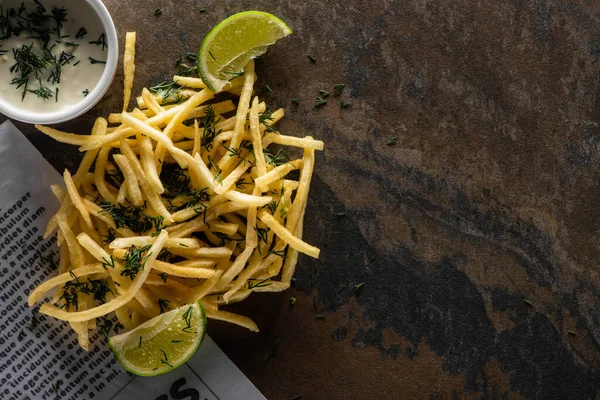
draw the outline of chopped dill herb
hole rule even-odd
[[[236,182],[236,188],[242,190],[246,189],[245,188],[245,185],[250,184],[250,182],[246,182],[244,178],[242,178]]]
[[[216,126],[220,119],[221,118],[217,119],[212,106],[208,106],[204,111],[204,116],[200,120],[203,126],[203,132],[201,142],[201,146],[208,150],[212,149],[214,139],[221,131],[216,132]]]
[[[270,202],[265,206],[264,207],[268,209],[271,213],[272,214],[274,214],[276,210],[279,205],[279,201],[277,200],[273,200]]]
[[[161,359],[161,364],[165,364],[172,368],[173,368],[173,364],[172,366],[168,361],[167,354],[161,349],[159,350],[163,353],[164,359]]]
[[[364,282],[353,286],[354,291],[358,294],[362,291],[365,284]]]
[[[287,159],[285,152],[284,154],[282,149],[281,149],[274,155],[268,151],[264,151],[264,156],[267,163],[272,165],[276,167],[284,164],[287,162],[286,157]]]
[[[90,64],[94,65],[95,64],[106,64],[106,61],[102,60],[97,60],[91,57],[88,57],[90,62]]]
[[[225,148],[231,157],[237,156],[237,157],[241,158],[241,153],[243,149],[241,148],[232,148],[228,147],[222,142],[217,142],[224,148]]]
[[[346,102],[342,101],[340,101],[340,108],[345,109],[349,108],[350,104]]]
[[[261,97],[273,92],[269,85],[264,85],[258,93],[258,96]]]
[[[90,286],[89,290],[94,299],[103,303],[106,301],[106,296],[109,292],[114,298],[115,296],[105,280],[101,279],[96,280],[90,279],[89,282],[91,286]]]
[[[253,280],[249,280],[247,284],[248,291],[249,290],[253,290],[251,289],[265,287],[272,285],[271,284],[269,281],[269,277],[261,281]]]
[[[264,358],[264,362],[265,362],[270,358],[277,355],[278,353],[280,341],[280,337],[278,337],[273,344],[270,351]]]
[[[278,250],[280,251],[274,250],[270,250],[268,254],[271,254],[276,255],[284,259],[284,260],[286,259],[286,255],[285,250]]]
[[[139,248],[135,246],[131,246],[125,255],[125,263],[124,268],[121,272],[121,276],[127,276],[133,281],[139,272],[139,271],[144,269],[144,266],[150,254],[144,254],[150,249],[151,245],[148,245],[143,247]]]
[[[188,52],[184,55],[178,57],[175,64],[178,69],[177,74],[183,76],[189,76],[197,74],[197,55]],[[193,65],[189,65],[184,62],[184,58],[188,60],[193,62]]]
[[[86,96],[89,95],[89,91],[90,90],[86,89],[83,91],[82,92],[84,96],[84,97],[88,97]]]
[[[323,99],[323,98],[319,96],[316,98],[315,107],[321,107],[327,104],[327,100]]]
[[[106,41],[106,37],[104,33],[100,35],[100,36],[98,39],[94,41],[90,41],[89,44],[93,44],[102,47],[102,51],[106,51],[105,50],[108,46],[107,42]]]
[[[387,143],[388,146],[391,146],[396,145],[398,138],[399,137],[394,137],[390,139]]]
[[[315,62],[316,64],[316,59],[312,56],[311,55],[307,55],[308,58],[310,62],[314,64]]]
[[[245,70],[241,70],[243,71],[231,71],[233,72],[226,71],[222,71],[226,74],[230,75],[232,77],[227,80],[230,81],[231,81],[245,74]]]
[[[100,213],[108,215],[112,217],[117,228],[126,227],[137,233],[145,232],[151,229],[159,230],[161,229],[164,218],[160,216],[154,217],[148,215],[142,212],[143,208],[134,206],[128,206],[121,204],[115,205],[107,201],[102,201],[99,205],[102,210]]]
[[[109,244],[116,239],[116,231],[112,228],[108,228],[107,236],[103,237],[103,243],[105,244]]]
[[[168,278],[168,274],[163,272],[158,274],[161,279],[165,283],[166,283]]]
[[[344,89],[345,85],[346,84],[336,84],[334,87],[333,93],[336,97],[341,95]]]
[[[87,34],[87,30],[83,27],[81,27],[78,31],[75,37],[76,39],[80,39],[84,38]]]
[[[300,103],[300,99],[298,98],[293,98],[291,101],[292,104],[297,105]]]
[[[216,174],[214,177],[215,180],[222,184],[223,180],[222,175],[221,177],[221,172],[214,162],[212,158],[209,156],[208,155],[209,166],[209,170],[213,169],[214,168],[216,172]]]
[[[254,230],[257,234],[259,242],[263,241],[266,245],[268,242],[268,233],[270,230],[270,228],[269,227],[265,228],[254,227]]]
[[[275,129],[268,123],[273,120],[272,113],[268,111],[259,114],[259,122],[264,125],[267,132],[276,133],[280,133]]]
[[[298,300],[294,297],[290,297],[289,299],[289,303],[292,305],[294,305],[296,302]]]
[[[182,330],[187,333],[193,333],[191,330],[192,309],[192,307],[191,306],[190,306],[183,315],[182,318],[186,324],[186,325]]]
[[[329,97],[330,93],[327,91],[323,90],[319,90],[319,92],[321,96],[321,97],[325,98]]]
[[[179,103],[183,98],[180,92],[181,88],[177,83],[173,81],[174,82],[163,82],[155,86],[149,88],[149,91],[153,94],[162,99],[163,104],[175,103]]]
[[[161,15],[162,14],[162,10],[158,7],[154,10],[154,16],[158,16],[157,17]]]
[[[158,299],[158,303],[160,311],[161,314],[165,312],[165,310],[169,310],[170,308],[169,306],[170,302],[169,300],[163,299]]]
[[[62,66],[69,64],[75,57],[73,54],[62,51],[59,57],[58,63],[61,67]]]
[[[110,255],[110,259],[108,260],[105,258],[102,259],[102,264],[103,268],[107,270],[108,268],[109,267],[114,268],[115,266],[114,262],[115,262],[114,256]]]
[[[29,92],[37,95],[39,98],[46,99],[52,98],[54,96],[54,92],[50,89],[49,88],[42,85],[40,80],[40,87],[37,89],[33,90],[27,89],[27,92]]]

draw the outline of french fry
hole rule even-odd
[[[148,179],[148,183],[157,194],[162,194],[164,191],[164,187],[160,179],[156,165],[153,147],[150,139],[146,137],[141,136],[137,138],[140,143],[140,158],[143,170],[145,174]]]
[[[306,149],[319,150],[323,150],[324,146],[324,142],[310,138],[301,138],[273,133],[270,133],[268,136],[272,142],[277,144],[296,147]]]
[[[231,323],[248,329],[254,332],[258,332],[259,330],[255,323],[247,317],[229,312],[225,311],[218,311],[206,310],[206,314],[208,318],[222,321]]]
[[[96,161],[95,169],[94,174],[94,182],[97,189],[100,194],[104,200],[108,201],[114,204],[117,202],[117,198],[108,188],[106,181],[105,182],[106,165],[110,151],[110,148],[102,148],[99,152]]]
[[[125,179],[123,187],[125,187],[127,191],[127,197],[133,205],[140,206],[143,204],[144,200],[141,191],[137,176],[136,175],[126,156],[119,154],[115,154],[113,157],[115,161],[123,173]],[[124,203],[123,199],[119,199],[119,203]]]
[[[160,261],[156,261],[153,266],[153,268],[159,271],[167,273],[167,274],[181,277],[190,278],[207,279],[213,277],[215,273],[215,270],[207,268],[185,267],[180,266]]]
[[[254,61],[250,60],[245,68],[244,81],[236,115],[234,131],[234,135],[230,143],[230,148],[239,148],[242,141],[242,137],[244,136],[244,129],[253,89],[255,75],[254,74]],[[219,162],[217,166],[223,170],[227,170],[230,166],[234,159],[232,156],[227,153]]]
[[[81,135],[63,132],[58,130],[41,125],[34,125],[38,130],[43,133],[59,142],[67,144],[77,145],[81,146],[86,144],[90,140],[91,136],[87,135]]]
[[[268,185],[275,181],[283,178],[289,173],[294,170],[299,169],[302,165],[302,160],[294,160],[296,161],[289,162],[279,166],[273,169],[267,173],[255,179],[255,185],[261,188],[266,188],[262,191],[268,191]]]
[[[124,101],[123,106],[123,112],[125,112],[128,108],[131,96],[133,85],[135,69],[135,56],[136,32],[127,32],[126,35],[125,51],[124,56],[124,91],[123,97]]]
[[[259,102],[258,97],[255,97],[252,104],[249,115],[250,130],[252,138],[253,148],[254,157],[256,162],[257,174],[260,177],[266,174],[266,163],[264,154],[263,150],[262,137],[259,127],[259,115],[258,108]]]
[[[155,115],[158,115],[166,110],[159,104],[154,96],[150,92],[146,87],[142,91],[142,98],[144,101],[147,108]],[[119,114],[115,115],[115,119],[118,122],[122,122]]]
[[[148,181],[139,161],[129,146],[123,141],[121,143],[121,150],[129,162],[138,180],[140,186],[148,202],[154,209],[158,213],[167,221],[171,221],[171,215],[159,198],[158,194],[153,190]]]
[[[318,258],[321,251],[317,248],[308,244],[295,236],[288,230],[278,222],[277,223],[276,219],[266,211],[262,211],[258,214],[258,218],[264,223],[280,238],[291,247],[314,258]]]
[[[136,237],[118,238],[112,241],[109,245],[109,249],[124,248],[128,248],[132,246],[141,247],[154,243],[157,238],[148,236],[134,236]],[[164,247],[167,248],[181,247],[187,249],[195,249],[199,248],[199,244],[197,240],[193,238],[181,239],[183,238],[170,238],[165,242]]]
[[[203,81],[199,78],[195,78],[183,76],[179,76],[175,75],[173,78],[173,81],[182,86],[197,89],[204,89],[207,87],[206,86]]]

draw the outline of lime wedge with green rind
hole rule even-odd
[[[198,65],[198,71],[204,83],[214,92],[219,92],[224,89],[233,78],[239,76],[250,59],[255,58],[265,53],[270,45],[293,32],[282,20],[271,14],[258,11],[246,11],[234,15],[220,22],[205,38],[199,50]]]
[[[160,315],[142,324],[130,331],[109,338],[109,346],[123,367],[134,374],[142,376],[157,376],[173,370],[182,365],[196,352],[203,340],[206,329],[206,315],[200,302],[186,305]]]

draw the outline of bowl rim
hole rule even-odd
[[[111,15],[101,0],[79,0],[86,2],[95,12],[100,19],[105,33],[108,45],[107,61],[103,72],[100,79],[94,89],[80,102],[59,111],[47,113],[38,113],[28,110],[24,110],[14,106],[5,101],[0,98],[0,113],[9,118],[26,123],[37,124],[56,124],[68,121],[78,117],[88,111],[99,102],[108,90],[111,85],[117,70],[119,49],[117,31]]]

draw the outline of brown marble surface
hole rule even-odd
[[[598,92],[600,45],[600,3],[593,1],[523,0],[420,0],[328,1],[106,0],[122,38],[127,30],[138,31],[138,58],[135,91],[166,79],[173,71],[173,62],[182,51],[195,51],[206,33],[220,20],[240,10],[257,9],[273,12],[290,24],[295,33],[276,45],[256,63],[261,85],[268,84],[274,91],[265,97],[271,108],[286,107],[287,114],[279,129],[291,135],[312,135],[326,142],[326,150],[319,155],[306,221],[305,239],[323,249],[321,260],[301,259],[294,288],[282,294],[257,295],[242,306],[230,307],[254,318],[261,330],[258,335],[233,326],[210,322],[209,333],[269,399],[292,399],[298,393],[305,399],[596,399],[600,389],[600,293],[598,269],[600,250],[600,114]],[[80,157],[75,148],[54,143],[28,126],[17,124],[57,169],[74,168]],[[60,127],[73,132],[88,132],[93,118],[120,108],[122,72],[115,78],[113,94],[83,118]],[[342,98],[352,106],[341,110],[336,100],[320,109],[312,108],[318,91],[342,82],[348,84]],[[357,295],[351,287],[364,281],[363,291]],[[161,6],[162,16],[154,17],[155,7]],[[290,105],[295,97],[302,99],[298,107]],[[288,298],[298,298],[292,309]],[[397,136],[395,146],[385,144]]]

